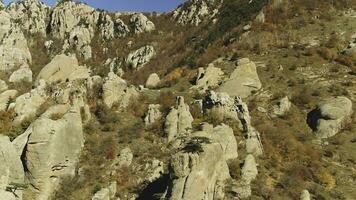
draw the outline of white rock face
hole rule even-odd
[[[135,87],[129,87],[126,82],[126,81],[121,78],[112,72],[110,72],[104,84],[103,85],[103,99],[105,104],[110,108],[116,103],[118,103],[120,108],[126,108],[130,103],[132,99],[137,97],[138,93]]]
[[[318,137],[323,138],[328,138],[333,136],[337,134],[346,123],[349,123],[353,112],[352,101],[346,97],[341,96],[339,97],[334,97],[326,99],[317,104],[317,108],[308,114],[308,123],[315,132]]]
[[[61,54],[53,58],[51,62],[44,67],[40,72],[37,78],[37,84],[40,80],[44,80],[47,83],[62,83],[68,81],[73,81],[79,79],[86,79],[90,77],[90,70],[86,68],[88,67],[78,65],[78,61],[75,56],[67,56],[63,54]]]
[[[49,7],[47,6],[43,3],[38,0],[25,0],[23,1],[19,1],[15,3],[11,3],[7,8],[7,12],[11,15],[11,18],[17,21],[19,21],[22,28],[32,34],[39,33],[43,35],[44,37],[46,34],[46,27],[47,29],[46,19],[48,15],[49,11]]]
[[[29,188],[29,192],[33,193],[37,198],[35,199],[48,199],[50,195],[54,192],[59,183],[61,178],[65,176],[74,176],[75,170],[75,166],[78,161],[79,156],[84,143],[80,111],[79,106],[73,106],[69,112],[64,115],[61,119],[56,120],[52,120],[45,117],[41,117],[31,124],[24,134],[28,136],[28,141],[25,150],[25,164],[28,170],[31,174],[30,181],[33,188]]]
[[[237,158],[237,146],[233,145],[227,148],[226,144],[233,141],[226,141],[233,138],[235,140],[233,133],[229,129],[231,128],[224,126],[217,127],[210,131],[210,128],[194,133],[189,137],[182,140],[187,141],[180,146],[181,151],[172,156],[171,163],[171,179],[167,191],[166,199],[179,200],[204,199],[209,200],[220,199],[224,199],[224,195],[225,181],[230,178],[229,171],[226,161],[228,158]],[[224,138],[220,134],[227,129],[225,133],[228,138]],[[227,152],[226,149],[230,149]]]
[[[218,90],[219,91],[228,93],[231,97],[239,96],[243,98],[248,97],[254,91],[259,90],[262,86],[258,76],[256,67],[255,63],[251,61],[247,58],[243,58],[238,61],[238,65],[231,75],[230,75],[229,79],[224,82]]]
[[[214,67],[214,65],[212,62],[206,69],[203,68],[199,68],[198,71],[198,75],[196,79],[196,85],[191,88],[200,91],[201,93],[205,93],[208,89],[211,89],[216,87],[221,83],[224,73],[220,68]]]
[[[45,90],[46,86],[45,82],[40,82],[40,83],[36,88],[32,90],[28,93],[26,93],[16,98],[14,111],[17,115],[15,119],[14,123],[20,123],[27,119],[28,119],[35,116],[37,111],[41,106],[41,105],[45,103],[48,98],[48,97]]]
[[[273,114],[277,116],[283,116],[288,112],[291,107],[292,103],[290,102],[288,97],[287,96],[278,101],[277,105],[273,106]]]
[[[32,82],[32,71],[29,67],[28,65],[24,65],[19,68],[21,69],[19,69],[12,73],[12,74],[9,79],[9,82],[13,83],[28,82]]]
[[[146,32],[150,32],[154,30],[155,30],[155,26],[152,21],[149,20],[146,16],[141,13],[137,13],[133,15],[132,16],[130,19],[130,23],[131,25],[134,29],[134,33],[138,34],[141,33]]]
[[[128,35],[130,31],[128,26],[120,19],[119,18],[115,20],[115,34],[120,38],[124,37]]]
[[[168,142],[172,141],[177,137],[185,134],[189,132],[192,127],[193,118],[190,112],[189,107],[188,105],[184,103],[184,98],[182,97],[177,97],[177,104],[176,106],[171,108],[171,110],[167,116],[166,118],[165,127],[165,131],[167,134],[168,138]]]
[[[73,29],[70,33],[66,44],[65,44],[63,49],[65,50],[72,46],[76,48],[76,49],[81,55],[85,60],[89,59],[92,57],[90,44],[93,37],[94,37],[94,33],[93,28],[89,27],[79,26],[77,26],[73,28]]]
[[[0,111],[6,111],[8,108],[10,101],[10,100],[15,98],[18,92],[15,90],[7,90],[3,92],[0,95]]]
[[[158,104],[150,104],[148,108],[148,111],[144,120],[145,121],[145,125],[148,126],[154,123],[158,120],[162,118],[162,114],[160,110],[160,107],[162,107]]]
[[[78,26],[79,23],[84,23],[90,26],[95,27],[97,21],[99,17],[99,12],[96,12],[95,9],[87,5],[80,3],[76,3],[72,1],[65,1],[55,7],[52,11],[51,16],[50,27],[50,31],[53,36],[61,39],[65,39],[66,34],[71,32],[74,27]]]
[[[197,26],[203,22],[203,21],[210,20],[214,19],[214,18],[218,13],[218,8],[221,3],[221,1],[217,0],[192,0],[177,8],[173,13],[173,19],[176,20],[179,24],[186,25],[192,25]]]
[[[148,78],[145,85],[146,87],[152,89],[156,88],[159,84],[160,83],[160,79],[158,75],[159,74],[153,73],[148,77]]]
[[[23,33],[20,28],[17,24],[12,23],[11,18],[9,14],[3,10],[0,10],[0,71],[8,71],[16,68],[22,65],[28,65],[31,61],[31,55],[28,47],[26,38],[25,38]]]
[[[156,53],[153,46],[151,46],[147,45],[129,54],[126,60],[126,64],[127,64],[134,69],[138,69],[142,67],[150,61],[156,54]]]
[[[105,40],[109,40],[114,38],[115,36],[114,30],[114,26],[115,26],[113,21],[110,16],[104,13],[102,13],[99,18],[99,20],[101,23],[99,26],[100,33],[101,37]]]
[[[25,175],[23,166],[19,155],[14,145],[10,141],[9,137],[0,134],[0,198],[6,200],[18,199],[22,199],[22,191],[20,187],[18,191],[17,189],[18,185],[25,185]],[[15,193],[7,191],[10,187]],[[15,195],[19,196],[17,199]]]

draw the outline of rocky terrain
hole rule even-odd
[[[356,200],[356,119],[354,110],[356,98],[356,2],[352,0],[190,0],[171,12],[163,13],[113,13],[92,8],[85,4],[66,0],[60,1],[53,7],[49,7],[37,0],[21,0],[6,6],[0,2],[0,200],[142,200],[166,199],[171,200],[232,200],[236,199],[307,200]]]

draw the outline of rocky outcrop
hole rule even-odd
[[[56,6],[52,11],[50,17],[49,28],[52,35],[57,38],[65,39],[66,34],[70,33],[73,29],[80,24],[87,24],[88,26],[95,27],[99,17],[99,12],[95,11],[95,9],[89,6],[82,3],[78,3],[71,1],[64,1]]]
[[[44,37],[46,34],[47,23],[46,22],[48,15],[49,11],[49,7],[45,5],[45,4],[38,0],[22,0],[24,1],[20,1],[13,3],[12,3],[8,6],[6,10],[11,16],[11,18],[15,20],[20,22],[20,24],[24,30],[28,31],[31,34],[41,33]]]
[[[14,145],[7,136],[0,135],[0,199],[9,200],[22,199],[22,191],[25,185],[25,174],[24,170],[19,153],[18,154],[17,150]]]
[[[27,43],[27,41],[21,29],[17,24],[13,23],[9,14],[3,10],[0,10],[0,71],[8,71],[16,68],[22,65],[28,65],[32,60],[30,52]]]
[[[134,69],[138,69],[142,67],[150,61],[156,54],[156,53],[153,46],[147,45],[135,51],[130,53],[126,59],[126,64],[130,66],[130,67]]]
[[[32,83],[32,71],[29,67],[28,65],[22,65],[19,69],[12,73],[12,74],[9,79],[9,82],[13,83],[28,82]]]
[[[153,73],[148,77],[148,78],[145,84],[146,87],[152,89],[156,88],[160,83],[160,79],[158,75],[159,74]]]
[[[105,40],[109,40],[114,38],[115,36],[114,30],[114,26],[115,26],[113,21],[110,16],[105,13],[101,13],[100,17],[99,18],[99,23],[100,21],[99,28],[101,37]]]
[[[76,26],[69,34],[69,37],[64,45],[63,50],[67,50],[70,47],[74,47],[80,53],[82,57],[86,60],[90,59],[92,56],[92,52],[90,44],[93,37],[94,37],[94,33],[93,28],[89,27],[80,26]]]
[[[212,62],[206,69],[202,68],[199,68],[198,71],[198,75],[195,81],[195,86],[192,87],[192,89],[197,90],[202,93],[203,93],[210,89],[216,88],[221,83],[224,73],[220,68],[214,67],[214,65]]]
[[[145,125],[148,126],[155,123],[158,120],[162,118],[162,114],[160,110],[161,106],[158,104],[150,104],[148,108],[148,111],[145,117],[144,122],[145,120]]]
[[[3,92],[0,95],[0,111],[5,111],[7,110],[10,103],[10,100],[14,99],[16,96],[18,92],[15,90],[7,90]]]
[[[132,99],[137,97],[138,93],[135,87],[131,86],[131,87],[127,85],[126,81],[118,76],[112,72],[110,72],[103,85],[103,98],[105,105],[111,108],[114,104],[118,104],[119,108],[126,108],[130,103]]]
[[[37,84],[40,80],[44,80],[47,83],[57,83],[70,82],[79,79],[86,79],[90,77],[90,70],[86,68],[88,67],[78,65],[78,61],[75,56],[69,56],[62,54],[53,58],[51,62],[44,67],[40,72],[37,78]]]
[[[248,97],[254,91],[259,90],[262,86],[257,73],[256,64],[248,59],[249,58],[243,58],[238,61],[238,65],[227,80],[222,84],[218,91],[227,93],[231,96],[233,97],[235,96],[239,96],[243,98]]]
[[[166,118],[165,127],[165,131],[167,135],[168,139],[169,142],[174,140],[176,137],[184,135],[189,132],[192,127],[193,118],[190,112],[189,107],[188,105],[184,103],[184,98],[182,97],[177,97],[177,102],[175,107],[172,107],[169,113]]]
[[[177,21],[179,24],[186,25],[192,25],[197,26],[203,22],[206,21],[213,20],[216,16],[218,13],[219,5],[220,7],[222,1],[218,0],[191,0],[182,5],[173,12],[173,19]]]
[[[341,96],[339,97],[334,97],[326,99],[320,102],[315,109],[308,114],[308,123],[311,128],[315,131],[316,135],[320,138],[327,138],[331,137],[335,135],[348,123],[350,123],[350,119],[352,115],[353,111],[352,105],[352,101],[346,97]]]
[[[80,108],[77,106],[73,106],[62,118],[55,120],[50,119],[46,117],[41,117],[31,124],[24,134],[28,139],[26,147],[24,151],[24,164],[30,175],[29,179],[31,187],[27,191],[36,197],[36,199],[48,199],[59,183],[61,178],[67,176],[74,176],[76,163],[77,163],[84,141],[81,119]]]
[[[283,98],[278,101],[276,105],[273,106],[273,114],[280,117],[284,116],[290,109],[292,104],[289,100],[289,99],[287,96]]]
[[[146,32],[150,32],[154,30],[155,30],[155,26],[153,22],[149,20],[146,16],[141,13],[137,13],[133,15],[132,15],[130,19],[130,23],[132,28],[133,28],[134,33],[138,34],[141,33]]]
[[[230,178],[228,166],[226,160],[237,157],[237,148],[236,141],[232,132],[230,131],[224,133],[230,137],[225,138],[220,135],[222,130],[230,128],[222,127],[218,127],[214,128],[207,126],[209,128],[203,128],[203,130],[195,133],[188,137],[183,139],[184,141],[176,154],[172,156],[171,163],[170,177],[171,177],[166,195],[166,199],[177,200],[205,199],[209,200],[224,199],[225,194],[224,190],[225,186],[225,181]],[[226,143],[234,144],[228,147],[229,151],[225,151]],[[232,138],[233,138],[233,141],[226,141]]]
[[[206,96],[203,101],[203,111],[206,112],[211,111],[209,110],[214,110],[216,114],[220,115],[222,118],[227,119],[231,119],[239,121],[238,115],[236,111],[236,108],[234,99],[230,97],[227,93],[210,91],[209,92]]]
[[[120,38],[124,37],[128,35],[130,31],[129,28],[121,19],[117,18],[115,21],[115,34]]]

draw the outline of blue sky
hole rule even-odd
[[[110,11],[127,11],[148,12],[152,12],[154,11],[159,12],[163,12],[170,11],[177,7],[180,4],[186,0],[81,0],[81,1],[86,3],[92,6],[92,7],[99,8]],[[53,5],[56,1],[57,0],[41,0],[45,3],[49,5]],[[15,0],[3,0],[6,4],[10,2],[17,1]]]

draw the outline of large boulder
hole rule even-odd
[[[300,196],[300,200],[310,200],[311,198],[310,194],[308,190],[303,190]]]
[[[92,53],[90,44],[92,39],[94,36],[94,32],[92,27],[86,27],[82,25],[82,26],[75,26],[69,34],[69,37],[66,42],[63,49],[65,50],[69,48],[70,47],[75,47],[76,49],[81,55],[85,60],[90,59],[92,56],[91,52]]]
[[[248,59],[249,58],[243,58],[238,61],[238,65],[227,80],[222,84],[218,91],[227,93],[231,96],[239,96],[243,98],[248,97],[254,91],[259,90],[262,86],[257,73],[256,64]]]
[[[221,83],[224,73],[220,68],[214,67],[214,64],[209,64],[209,65],[206,69],[202,68],[199,68],[198,71],[198,75],[195,82],[195,86],[194,86],[191,88],[197,90],[202,93],[203,93],[210,89],[212,89],[216,87]]]
[[[273,114],[280,117],[284,116],[290,109],[292,104],[289,99],[288,96],[287,96],[283,98],[278,101],[276,105],[273,106]]]
[[[115,104],[118,104],[119,108],[126,108],[130,103],[132,99],[137,97],[138,96],[138,92],[135,87],[131,86],[128,86],[127,82],[112,72],[110,72],[103,85],[103,99],[106,106],[110,108]]]
[[[28,141],[24,151],[24,164],[30,175],[29,179],[31,187],[26,191],[37,197],[34,199],[48,199],[58,186],[61,178],[75,175],[75,167],[84,144],[84,138],[82,128],[80,106],[73,106],[70,110],[59,119],[55,119],[53,120],[43,116],[33,122],[23,135],[27,136]]]
[[[160,79],[158,75],[159,74],[153,73],[148,77],[148,78],[145,85],[146,87],[152,89],[156,88],[159,84],[160,83]]]
[[[138,34],[141,33],[146,32],[150,32],[154,30],[155,30],[155,26],[152,21],[149,20],[146,16],[141,13],[135,13],[137,14],[132,15],[130,19],[130,23],[134,30],[134,33]]]
[[[25,174],[21,159],[14,145],[10,141],[9,137],[0,134],[0,199],[8,200],[17,199],[22,199],[22,190],[25,184]]]
[[[16,68],[22,65],[30,63],[32,59],[27,43],[27,41],[21,29],[17,24],[13,23],[9,14],[3,10],[0,10],[0,71],[8,71]]]
[[[173,11],[173,19],[178,23],[184,25],[192,25],[197,26],[203,22],[205,21],[209,21],[214,19],[218,13],[218,10],[221,3],[221,1],[217,0],[190,0],[192,1],[188,1]]]
[[[18,1],[14,3],[12,3],[6,8],[7,12],[11,15],[11,18],[19,22],[23,29],[27,31],[32,34],[41,33],[39,34],[46,35],[46,30],[47,26],[46,19],[47,21],[47,16],[49,12],[49,7],[45,5],[45,4],[38,0],[25,0],[21,1]]]
[[[90,71],[87,67],[78,65],[78,61],[75,56],[69,56],[62,54],[53,58],[51,62],[44,67],[40,72],[37,78],[37,84],[40,80],[44,80],[47,83],[60,83],[73,81],[79,79],[86,79],[90,77]]]
[[[208,112],[210,110],[214,110],[215,115],[220,115],[222,118],[227,119],[239,120],[238,115],[236,111],[236,107],[234,99],[230,97],[227,93],[222,92],[218,92],[210,91],[209,92],[203,100],[203,110],[204,112]]]
[[[341,96],[339,97],[334,97],[326,99],[320,102],[315,109],[308,114],[308,122],[309,126],[313,129],[318,137],[323,138],[327,138],[331,137],[335,135],[348,123],[350,123],[350,119],[352,115],[353,111],[352,105],[352,101],[346,97]]]
[[[115,21],[115,32],[116,36],[120,38],[123,37],[127,36],[128,35],[130,31],[129,28],[121,19],[117,18]]]
[[[99,19],[100,22],[99,27],[101,37],[105,40],[109,40],[114,38],[115,36],[115,31],[114,27],[115,25],[112,19],[109,15],[105,13],[101,13]]]
[[[143,47],[135,51],[130,53],[126,59],[126,64],[133,68],[134,69],[138,69],[142,67],[150,61],[156,54],[156,53],[153,46],[148,45]]]
[[[168,142],[173,141],[176,137],[189,133],[192,128],[192,123],[194,119],[193,118],[190,112],[189,106],[188,105],[184,103],[184,98],[180,96],[178,97],[177,98],[177,102],[175,107],[172,107],[169,113],[166,118],[165,127],[165,131],[168,137]]]

